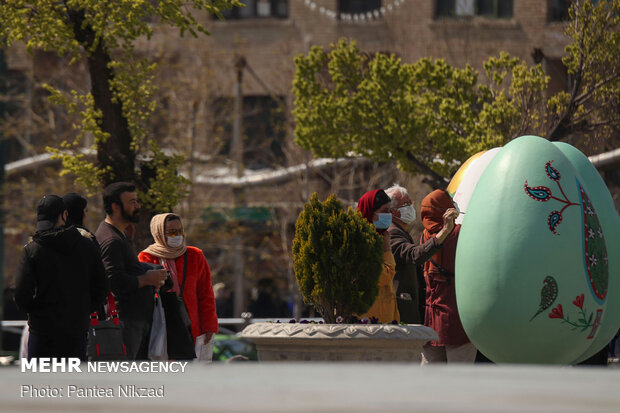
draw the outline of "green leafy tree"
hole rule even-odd
[[[0,3],[0,36],[10,45],[16,41],[24,41],[28,51],[43,50],[67,57],[71,64],[85,61],[90,81],[90,91],[82,94],[78,90],[64,91],[46,84],[52,102],[66,106],[69,114],[76,115],[75,136],[69,137],[51,150],[63,161],[64,173],[76,174],[76,182],[92,192],[114,181],[130,181],[136,184],[141,194],[141,199],[147,211],[169,210],[185,195],[188,181],[175,173],[177,168],[183,160],[181,156],[165,155],[157,142],[150,138],[145,124],[156,108],[152,75],[155,65],[144,58],[138,58],[134,52],[137,39],[149,39],[153,31],[149,22],[154,20],[177,28],[181,36],[188,32],[195,36],[208,33],[191,13],[205,11],[221,18],[221,10],[243,5],[237,0],[169,0],[163,1],[135,0],[66,0],[62,1],[42,0],[7,0]],[[86,135],[93,136],[96,161],[92,162],[81,150]],[[146,160],[139,164],[139,155]]]
[[[508,141],[524,134],[535,134],[555,139],[561,139],[572,133],[605,135],[618,128],[620,87],[618,77],[620,70],[620,46],[618,24],[620,1],[614,0],[593,6],[590,2],[576,2],[571,11],[572,20],[565,31],[572,40],[564,60],[573,81],[572,92],[546,97],[548,79],[540,65],[532,66],[503,52],[485,61],[483,74],[469,66],[459,68],[448,65],[444,60],[423,58],[414,63],[403,63],[397,56],[381,54],[369,55],[359,50],[353,41],[341,40],[328,51],[316,46],[305,56],[295,58],[296,70],[293,87],[295,98],[296,142],[320,156],[365,156],[379,162],[395,160],[403,171],[428,175],[434,187],[445,187],[448,177],[469,157],[479,151],[502,145]]]
[[[573,4],[569,11],[571,19],[565,33],[572,41],[566,48],[567,55],[562,59],[571,79],[571,86],[568,92],[561,92],[550,98],[548,104],[550,115],[550,124],[546,136],[551,140],[560,140],[570,134],[580,134],[589,146],[601,151],[617,147],[608,137],[620,137],[620,58],[620,0],[599,1],[595,6],[592,1],[579,1]]]
[[[338,315],[347,320],[354,314],[363,314],[371,307],[378,293],[378,282],[382,269],[383,257],[382,240],[374,228],[361,214],[349,207],[346,211],[336,196],[331,194],[325,202],[320,202],[315,192],[296,221],[293,247],[294,271],[305,303],[314,306],[327,323],[334,323]]]

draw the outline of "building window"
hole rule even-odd
[[[569,18],[569,10],[572,0],[551,0],[549,3],[550,8],[549,15],[549,21],[567,21]]]
[[[575,3],[575,0],[549,0],[548,4],[549,8],[548,15],[548,21],[567,21],[570,19],[569,10],[572,4]],[[589,0],[592,4],[596,6],[599,2],[599,0]]]
[[[457,17],[480,16],[494,18],[509,18],[513,17],[513,0],[437,0],[435,4],[435,17]]]
[[[354,14],[370,12],[376,10],[380,9],[382,6],[382,0],[339,0],[338,5],[338,9],[339,13]]]
[[[435,17],[450,17],[454,15],[455,9],[454,11],[455,1],[453,0],[436,0],[435,7]]]
[[[513,0],[477,0],[477,15],[488,17],[505,18],[511,18],[513,15]]]
[[[242,133],[243,163],[245,168],[254,170],[282,166],[286,163],[284,150],[286,135],[286,108],[282,106],[285,98],[260,95],[247,95],[243,97],[242,120]],[[214,123],[212,131],[220,157],[231,158],[232,126],[232,118],[233,98],[218,98],[213,102],[212,113]]]
[[[272,17],[277,18],[288,18],[289,11],[288,8],[288,0],[241,0],[241,3],[246,4],[244,8],[235,7],[231,10],[225,10],[222,14],[226,20],[234,20],[252,18]]]

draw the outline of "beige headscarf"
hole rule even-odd
[[[167,245],[165,231],[165,223],[166,217],[175,214],[166,213],[154,215],[151,221],[150,226],[151,233],[155,241],[155,243],[148,246],[144,251],[156,257],[167,259],[175,259],[183,255],[187,249],[185,237],[181,246],[177,247],[170,247]]]

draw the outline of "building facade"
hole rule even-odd
[[[405,62],[414,62],[422,57],[441,58],[456,66],[470,65],[481,70],[483,61],[504,51],[531,64],[541,63],[551,77],[553,90],[567,88],[566,72],[561,62],[568,39],[563,35],[569,1],[546,0],[242,0],[247,7],[226,12],[224,22],[205,14],[196,14],[211,36],[178,38],[178,31],[153,23],[153,38],[139,42],[137,53],[158,63],[159,108],[151,124],[152,135],[168,147],[184,154],[188,160],[186,173],[194,182],[189,198],[179,208],[193,229],[191,241],[204,249],[214,269],[214,279],[232,284],[238,299],[237,311],[246,307],[251,286],[261,278],[275,277],[282,292],[290,301],[296,290],[289,257],[294,220],[311,193],[317,191],[323,199],[332,192],[351,205],[368,189],[390,186],[395,180],[408,186],[418,201],[430,190],[419,177],[404,176],[392,165],[378,165],[364,161],[319,163],[293,143],[292,84],[295,70],[293,59],[314,46],[328,47],[343,37],[353,39],[364,52],[394,53]],[[21,120],[21,131],[12,139],[9,163],[42,152],[45,145],[66,134],[71,125],[55,109],[44,106],[41,83],[48,81],[65,82],[68,87],[89,87],[83,64],[67,69],[62,59],[41,51],[30,58],[18,45],[6,51],[6,68],[17,91],[11,114]],[[17,172],[8,180],[23,178]]]

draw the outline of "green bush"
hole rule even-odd
[[[383,256],[382,238],[360,212],[349,207],[346,211],[335,195],[330,195],[325,202],[320,202],[315,192],[296,221],[296,232],[293,242],[294,271],[305,303],[313,306],[322,316],[327,323],[334,323],[338,315],[347,320],[354,314],[363,314],[371,307],[378,293],[378,281],[382,270]]]

